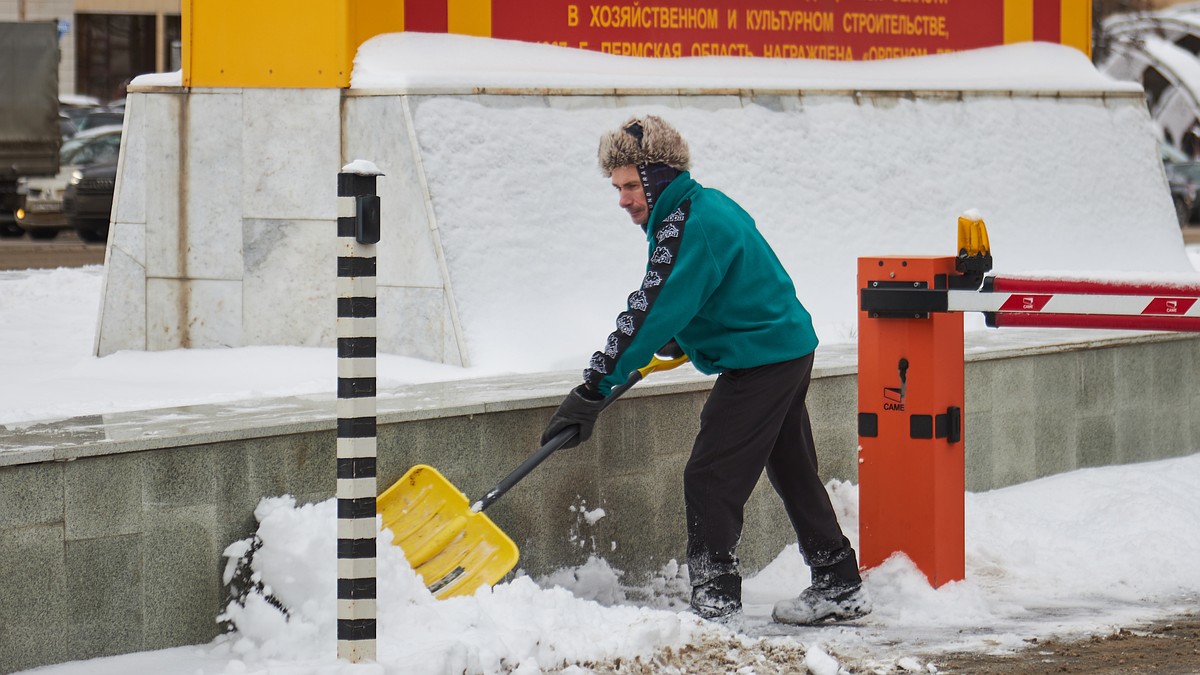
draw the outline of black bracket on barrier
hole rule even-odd
[[[993,262],[992,256],[988,253],[979,253],[972,255],[968,255],[965,250],[961,250],[956,260],[956,269],[960,274],[949,279],[949,287],[956,290],[978,290],[984,281],[986,273],[992,270]]]
[[[928,282],[898,281],[869,281],[867,287],[860,290],[860,309],[868,313],[870,318],[880,318],[923,319],[928,318],[930,313],[948,311],[948,294],[945,288],[928,289]]]

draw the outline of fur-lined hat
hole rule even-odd
[[[646,115],[641,117],[633,116],[616,130],[605,133],[601,138],[598,155],[600,166],[605,176],[611,177],[613,171],[621,166],[658,163],[667,165],[681,172],[689,170],[690,156],[688,145],[675,128],[658,116]]]

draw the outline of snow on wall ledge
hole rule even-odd
[[[583,367],[642,276],[645,243],[641,231],[628,221],[596,163],[596,140],[634,113],[659,113],[677,126],[691,144],[694,177],[735,197],[754,217],[792,274],[825,342],[852,339],[856,315],[855,260],[860,255],[952,255],[958,214],[974,207],[987,219],[998,269],[1006,272],[1099,270],[1133,274],[1190,273],[1140,90],[1099,74],[1071,48],[1036,44],[876,63],[833,63],[712,57],[671,61],[618,57],[546,46],[453,36],[405,34],[374,37],[359,50],[351,90],[209,90],[188,92],[148,82],[132,105],[106,275],[98,351],[260,344],[333,345],[333,179],[339,167],[360,157],[379,165],[384,237],[379,246],[380,351],[496,370],[542,371]],[[145,147],[169,147],[183,135],[186,153],[147,153]],[[172,194],[186,195],[184,206],[161,203]]]
[[[1125,92],[1142,93],[1137,83],[1116,80],[1097,71],[1085,55],[1073,48],[1047,43],[1026,43],[927,57],[854,62],[740,57],[637,58],[538,44],[455,35],[400,33],[379,35],[364,42],[357,53],[351,80],[351,88],[385,90],[509,89],[596,90],[662,89],[804,90]]]

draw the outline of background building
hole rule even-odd
[[[179,70],[181,33],[180,0],[0,0],[0,21],[57,21],[60,35],[61,58],[59,75],[60,93],[64,95],[77,94],[94,97],[103,102],[124,98],[124,86],[131,78],[146,73]]]

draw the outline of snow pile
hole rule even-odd
[[[39,675],[122,675],[134,671],[163,675],[262,675],[287,673],[398,675],[445,673],[621,672],[619,666],[649,665],[650,672],[876,672],[935,672],[938,652],[980,650],[999,653],[1028,647],[1030,638],[1077,637],[1193,611],[1200,594],[1200,568],[1185,562],[1200,559],[1200,540],[1190,536],[1200,515],[1200,458],[1200,454],[1157,462],[1081,470],[966,498],[966,580],[934,589],[906,558],[897,555],[865,576],[876,607],[869,617],[849,625],[806,628],[782,627],[769,622],[771,604],[806,587],[810,577],[794,544],[745,584],[746,618],[738,632],[701,622],[680,608],[687,591],[686,569],[666,569],[650,588],[623,587],[620,573],[601,559],[536,580],[521,576],[470,597],[436,601],[430,596],[385,531],[378,537],[378,663],[353,667],[336,659],[336,501],[298,506],[292,497],[265,498],[256,511],[260,526],[254,538],[231,544],[226,578],[234,595],[242,596],[220,618],[234,629],[208,644],[38,668]],[[827,487],[848,535],[856,539],[857,487],[833,481]],[[237,566],[253,550],[248,569]]]
[[[596,167],[596,137],[635,113],[660,113],[678,127],[692,148],[693,174],[702,184],[730,192],[752,215],[790,273],[824,344],[851,341],[856,332],[857,257],[864,255],[951,255],[956,247],[956,218],[967,209],[978,209],[987,223],[998,273],[1088,273],[1143,278],[1195,274],[1186,255],[1155,151],[1148,117],[1136,107],[990,98],[955,103],[898,100],[889,108],[859,105],[849,98],[806,104],[803,114],[790,115],[752,104],[720,110],[655,106],[611,109],[500,108],[462,99],[429,99],[414,109],[416,129],[426,143],[423,158],[438,219],[440,234],[472,365],[528,371],[579,369],[612,329],[612,321],[644,274],[645,239],[617,206],[611,187]],[[492,157],[507,157],[520,171],[489,162]],[[512,133],[512,129],[538,129],[536,135]],[[463,195],[464,176],[469,176],[470,195]],[[557,186],[551,193],[529,186]]]
[[[465,598],[437,601],[426,591],[386,532],[379,536],[379,661],[387,673],[536,672],[580,664],[603,671],[616,660],[669,658],[685,645],[721,645],[733,638],[747,654],[771,652],[758,634],[783,634],[804,652],[804,663],[813,673],[837,673],[842,664],[911,670],[921,662],[913,655],[948,649],[1019,649],[1029,635],[1082,634],[1183,609],[1200,593],[1200,568],[1177,562],[1200,558],[1200,541],[1187,535],[1200,511],[1200,455],[1139,465],[1082,470],[992,492],[967,495],[967,579],[935,590],[904,556],[896,556],[867,575],[866,582],[875,602],[875,613],[849,627],[786,629],[769,623],[770,605],[808,585],[808,573],[794,544],[745,585],[747,615],[740,638],[677,609],[685,583],[660,591],[621,587],[620,574],[601,559],[535,581],[523,576]],[[261,543],[250,562],[260,589],[247,594],[244,605],[232,604],[224,616],[237,630],[209,647],[214,658],[229,659],[221,672],[255,672],[268,666],[333,664],[336,651],[335,616],[336,547],[335,500],[298,507],[290,497],[265,499],[256,511]],[[836,481],[827,486],[849,535],[857,521],[857,487]],[[246,540],[229,547],[231,562],[252,548]]]
[[[662,647],[689,643],[701,632],[714,630],[690,615],[622,605],[604,606],[585,597],[612,597],[614,574],[581,574],[573,578],[578,597],[562,587],[541,588],[526,576],[464,598],[436,601],[409,566],[400,549],[391,545],[390,531],[382,531],[378,541],[379,662],[407,673],[498,672],[559,668],[564,664],[648,656]],[[232,656],[255,667],[277,660],[295,663],[327,661],[336,650],[336,500],[298,507],[290,496],[264,500],[254,514],[260,523],[257,536],[261,543],[251,558],[250,568],[261,587],[246,594],[242,604],[232,603],[221,618],[237,628],[226,644]],[[251,547],[243,540],[227,549],[232,567]]]
[[[638,59],[549,46],[451,36],[405,34],[377,36],[363,45],[356,59],[354,87],[391,91],[409,86],[652,87],[756,88],[780,95],[644,98],[621,96],[486,98],[470,96],[430,96],[411,99],[412,119],[468,356],[472,365],[529,372],[580,369],[602,342],[645,270],[645,238],[621,210],[595,159],[598,137],[634,114],[660,114],[681,130],[691,149],[694,179],[726,192],[751,213],[794,280],[823,343],[850,341],[855,333],[857,258],[866,255],[953,255],[958,215],[973,209],[987,222],[998,272],[1010,273],[1070,272],[1145,275],[1194,273],[1186,258],[1158,155],[1153,124],[1140,100],[978,95],[947,97],[849,96],[845,91],[972,90],[1136,91],[1136,85],[1107,80],[1076,50],[1056,45],[1025,44],[919,58],[854,63],[738,58]],[[381,165],[383,172],[398,176],[399,167]]]
[[[714,89],[953,90],[1141,91],[1136,83],[1122,82],[1097,72],[1085,55],[1073,48],[1049,43],[1024,43],[943,55],[860,62],[845,62],[779,58],[695,57],[674,59],[634,58],[564,47],[469,36],[407,32],[377,35],[359,46],[350,85],[358,89],[540,88],[633,89],[693,88]]]

